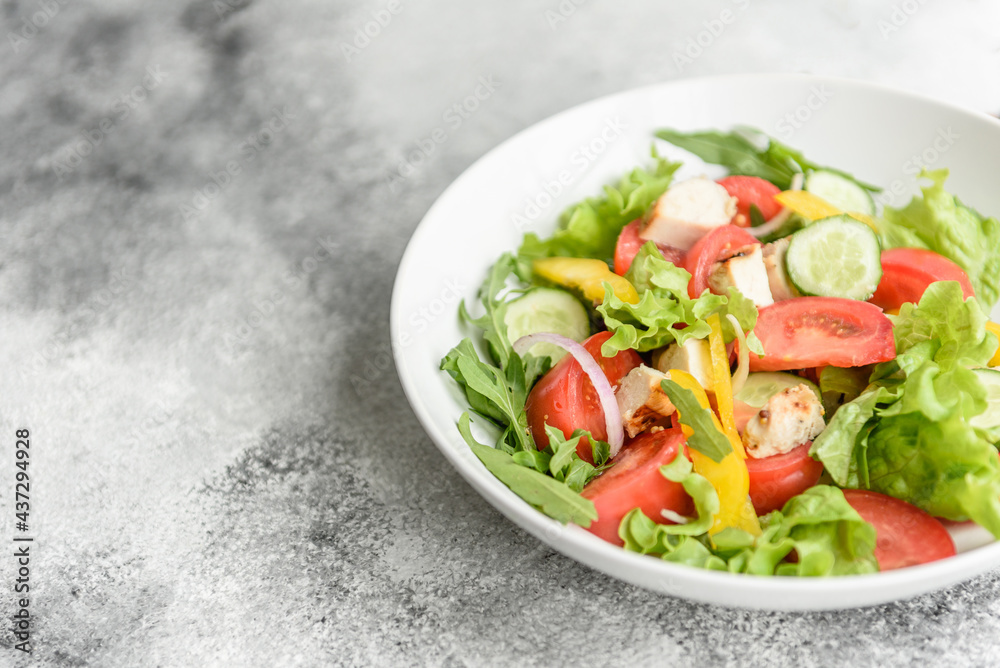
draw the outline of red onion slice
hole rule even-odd
[[[783,207],[780,212],[771,219],[758,227],[751,227],[745,228],[750,234],[757,238],[762,238],[772,233],[781,228],[793,213],[791,209]],[[801,173],[796,173],[792,178],[789,190],[801,190],[803,184],[804,178]]]
[[[553,344],[567,351],[580,365],[594,386],[604,411],[611,458],[618,453],[624,443],[624,430],[620,412],[613,388],[602,370],[592,355],[579,343],[567,337],[553,333],[543,332],[523,336],[512,344],[513,350],[519,355],[524,355],[535,343],[544,342]]]

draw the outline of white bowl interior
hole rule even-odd
[[[761,578],[703,571],[625,552],[574,526],[563,526],[530,507],[487,472],[459,436],[455,425],[466,404],[452,381],[438,369],[440,359],[468,332],[457,323],[457,302],[462,298],[472,305],[487,269],[502,251],[516,249],[524,231],[551,232],[562,208],[584,197],[599,194],[602,187],[638,165],[650,164],[649,149],[654,142],[662,155],[681,158],[686,154],[652,137],[656,128],[723,129],[742,124],[757,127],[801,150],[814,161],[850,171],[863,180],[901,192],[890,203],[901,206],[916,191],[918,164],[951,169],[948,189],[985,215],[1000,215],[1000,191],[994,186],[1000,170],[1000,121],[922,97],[857,82],[795,75],[759,75],[683,80],[620,93],[576,107],[526,129],[479,160],[446,190],[415,231],[398,270],[391,307],[391,335],[398,373],[412,407],[431,438],[462,476],[504,515],[560,552],[613,576],[650,589],[695,600],[732,606],[789,610],[830,609],[869,605],[904,598],[961,581],[1000,563],[1000,543],[993,543],[933,564],[874,575],[821,579]],[[715,173],[719,171],[689,158],[678,178]]]

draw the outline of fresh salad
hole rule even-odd
[[[799,152],[757,131],[739,127],[732,132],[658,132],[656,136],[730,172],[725,178],[673,180],[679,165],[652,153],[652,163],[564,212],[551,238],[526,233],[517,253],[503,253],[489,271],[476,306],[460,305],[459,315],[473,330],[440,363],[464,392],[470,408],[457,424],[462,437],[490,472],[533,507],[563,523],[572,522],[627,550],[699,567],[758,575],[831,575],[867,573],[925,563],[956,554],[947,525],[971,521],[1000,539],[1000,327],[987,318],[1000,293],[1000,222],[984,217],[944,189],[948,170],[924,171],[922,194],[900,208],[876,204],[878,188],[837,169],[814,164]],[[480,444],[471,431],[472,420],[497,435],[495,444]]]

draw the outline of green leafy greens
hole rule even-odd
[[[478,443],[472,435],[470,414],[464,413],[459,422],[460,433],[471,449],[488,469],[514,492],[553,518],[563,522],[571,521],[586,527],[597,517],[592,502],[579,495],[585,484],[601,472],[609,453],[609,445],[578,429],[568,440],[560,431],[547,426],[549,446],[539,451],[528,430],[525,406],[527,395],[535,379],[547,369],[548,357],[538,359],[528,354],[524,360],[514,352],[507,337],[504,321],[506,302],[502,295],[511,293],[509,282],[516,279],[517,263],[510,254],[504,254],[493,267],[479,292],[484,314],[476,319],[471,316],[464,303],[460,305],[460,314],[463,319],[483,329],[491,361],[483,361],[470,338],[464,339],[448,353],[441,363],[441,369],[449,373],[464,391],[471,410],[502,431],[495,448]],[[590,440],[595,466],[580,458],[575,449],[582,438]]]
[[[597,308],[612,336],[602,347],[602,354],[609,356],[629,348],[644,352],[676,342],[683,345],[690,338],[702,339],[708,336],[711,328],[705,320],[714,313],[720,313],[725,339],[729,342],[736,336],[725,314],[733,314],[743,330],[749,332],[748,345],[753,352],[764,354],[758,338],[750,332],[756,323],[757,308],[737,290],[730,288],[728,297],[712,294],[706,291],[696,299],[689,298],[687,286],[691,274],[664,259],[654,243],[646,242],[635,257],[626,276],[640,294],[640,302],[633,304],[620,300],[606,283],[604,300]]]
[[[1000,538],[1000,466],[996,449],[986,434],[968,422],[987,408],[986,390],[969,366],[984,366],[997,346],[997,338],[985,329],[986,317],[975,298],[963,301],[961,289],[957,282],[937,282],[928,287],[918,305],[904,304],[894,322],[897,359],[874,367],[870,385],[855,399],[841,406],[824,431],[814,440],[811,453],[818,457],[838,484],[875,490],[908,501],[934,515],[954,520],[972,519]]]
[[[731,132],[707,131],[684,133],[669,129],[657,131],[656,136],[673,144],[697,156],[707,163],[722,165],[734,175],[756,176],[770,181],[783,190],[789,189],[794,174],[817,169],[833,172],[853,181],[870,192],[880,192],[879,188],[856,180],[853,176],[842,171],[819,165],[806,159],[802,153],[753,128],[741,127]]]
[[[680,422],[691,428],[692,433],[687,440],[688,445],[716,462],[720,462],[729,454],[733,452],[732,445],[728,439],[715,425],[710,409],[702,408],[693,392],[683,387],[674,381],[668,379],[661,381],[661,387],[680,414]]]
[[[762,536],[756,537],[743,530],[728,528],[711,537],[688,527],[695,525],[702,530],[706,512],[718,506],[718,497],[712,485],[694,485],[692,479],[705,479],[688,470],[685,476],[675,460],[671,475],[661,470],[669,479],[682,483],[695,502],[699,515],[693,522],[675,525],[658,524],[636,508],[623,518],[618,532],[627,550],[660,556],[664,560],[716,570],[761,575],[820,576],[871,573],[879,570],[874,554],[876,536],[874,527],[863,520],[847,502],[841,490],[830,486],[815,486],[788,501],[783,508],[761,518]],[[794,552],[797,562],[785,561]]]
[[[932,184],[922,188],[923,198],[913,198],[904,208],[885,207],[879,227],[883,248],[910,247],[929,249],[951,259],[967,273],[977,296],[988,311],[1000,296],[1000,255],[997,251],[1000,246],[1000,222],[995,218],[984,218],[974,210],[961,204],[959,200],[944,189],[944,183],[949,173],[947,169],[922,172],[921,176],[931,180]]]
[[[619,234],[625,225],[644,214],[651,204],[665,192],[680,165],[661,158],[653,151],[655,165],[652,170],[637,168],[624,177],[617,187],[605,186],[603,198],[589,198],[562,213],[557,231],[547,239],[543,240],[533,233],[525,234],[517,258],[527,267],[535,259],[556,256],[564,256],[600,259],[610,263]]]

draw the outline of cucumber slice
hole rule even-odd
[[[846,215],[839,215],[819,220],[793,234],[786,255],[786,266],[790,280],[805,295],[848,298],[865,301],[873,295],[882,276],[879,241],[873,230],[866,225]]]
[[[972,370],[976,375],[987,391],[987,407],[985,411],[969,420],[969,424],[980,429],[991,430],[1000,427],[1000,370],[994,369],[981,368]]]
[[[743,386],[734,398],[756,408],[763,408],[771,397],[785,389],[804,384],[821,400],[820,390],[815,384],[808,380],[790,373],[780,372],[754,372],[749,374]]]
[[[827,201],[827,202],[845,212],[860,212],[874,217],[876,211],[875,203],[870,193],[855,182],[838,174],[823,170],[817,170],[811,172],[805,179],[804,189]]]
[[[590,335],[590,320],[585,307],[576,297],[564,290],[552,288],[535,288],[508,304],[504,318],[508,339],[512,343],[523,336],[541,332],[549,332],[559,334],[580,342]],[[549,343],[537,343],[527,352],[536,357],[548,356],[555,365],[567,352],[561,348]]]

